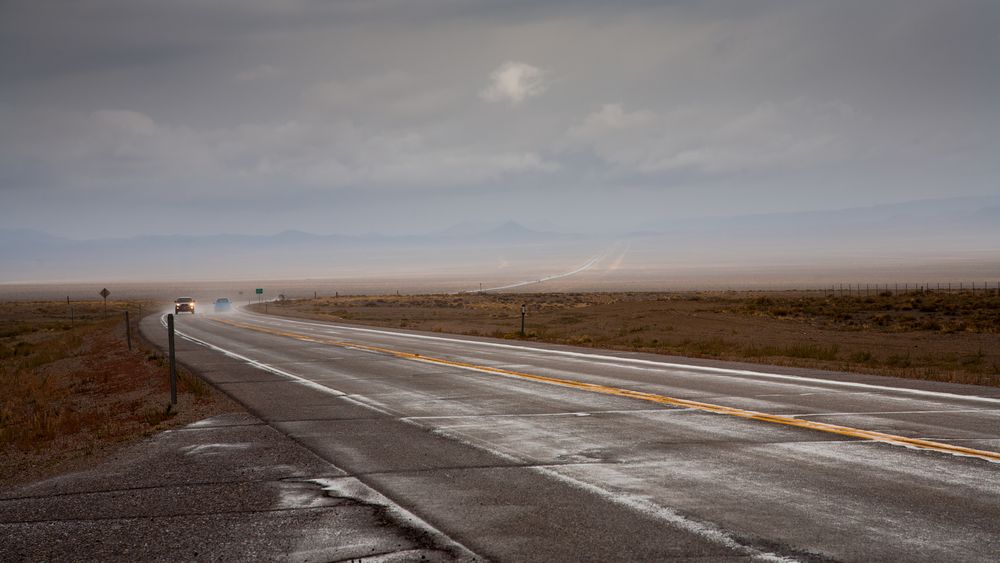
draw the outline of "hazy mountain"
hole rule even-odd
[[[492,221],[482,222],[468,221],[459,223],[430,235],[435,238],[459,238],[466,239],[470,238],[489,239],[540,239],[565,237],[574,235],[558,233],[548,229],[530,228],[519,222],[512,220],[505,221]]]
[[[205,236],[183,235],[151,235],[120,239],[73,240],[55,237],[36,231],[0,230],[0,282],[59,281],[118,278],[133,279],[168,279],[307,276],[311,277],[410,274],[459,270],[474,272],[527,264],[563,251],[573,237],[530,230],[513,221],[462,235],[455,231],[424,235],[392,236],[373,234],[355,236],[314,234],[290,229],[273,235],[222,234]],[[577,254],[587,255],[592,249],[567,251],[572,264]],[[539,250],[538,245],[552,247]]]
[[[431,236],[446,238],[476,236],[500,227],[504,223],[499,221],[489,221],[485,222],[475,221],[463,221],[440,231],[431,234]]]
[[[613,245],[605,238],[530,229],[515,221],[489,224],[462,223],[435,233],[408,236],[364,235],[321,235],[291,229],[272,235],[152,235],[121,239],[71,240],[36,231],[0,229],[0,282],[105,280],[264,279],[287,278],[361,278],[438,276],[460,280],[517,280],[519,276],[540,277],[574,269],[594,257],[602,257],[590,270],[612,283],[619,274],[639,272],[651,280],[681,271],[694,273],[728,267],[728,276],[739,278],[751,269],[783,268],[787,271],[836,271],[849,268],[873,271],[888,264],[953,263],[1000,265],[1000,196],[910,202],[854,209],[694,219],[643,224]]]
[[[552,232],[532,230],[514,221],[507,221],[489,230],[473,236],[473,238],[482,241],[505,242],[534,242],[558,239],[574,238],[574,235],[562,234]]]

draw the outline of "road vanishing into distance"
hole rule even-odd
[[[238,311],[231,314],[176,317],[178,358],[244,404],[259,417],[481,559],[537,561],[707,559],[935,561],[996,561],[1000,552],[1000,410],[999,389],[805,370],[729,364],[651,355],[304,321]],[[152,317],[142,327],[162,343],[162,319]]]
[[[500,286],[468,290],[460,293],[480,293],[504,291],[529,285],[536,284],[540,284],[549,281],[573,276],[588,270],[596,265],[604,256],[601,255],[590,258],[587,262],[578,267],[566,272],[544,276],[536,279],[527,280]]]

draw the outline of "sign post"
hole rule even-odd
[[[107,288],[103,288],[99,293],[99,295],[101,295],[104,300],[104,315],[106,318],[107,310],[107,298],[110,294],[110,292]]]
[[[258,297],[258,302],[260,302],[262,298],[263,290],[263,288],[256,288],[255,293]]]

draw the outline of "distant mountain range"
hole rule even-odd
[[[370,276],[435,271],[464,275],[509,264],[540,263],[562,256],[568,263],[594,256],[615,237],[562,233],[528,228],[515,221],[495,223],[462,223],[438,232],[408,236],[315,234],[291,229],[272,235],[151,235],[113,239],[72,240],[29,229],[0,229],[0,283],[108,279],[220,279],[240,277],[291,277]],[[833,253],[895,252],[917,257],[922,252],[939,257],[972,249],[1000,252],[1000,196],[933,200],[838,210],[656,221],[638,225],[636,230],[616,238],[630,241],[631,255],[642,261],[642,266],[676,268],[711,255],[716,262],[729,256],[752,260],[756,252],[765,259],[803,260]]]
[[[484,227],[473,223],[464,223],[439,232],[419,235],[386,235],[375,233],[359,235],[327,234],[317,234],[296,230],[287,230],[271,235],[223,234],[207,235],[144,235],[126,238],[113,238],[80,240],[54,236],[44,232],[30,229],[0,229],[0,250],[13,248],[23,244],[31,245],[72,246],[104,245],[123,246],[134,244],[147,244],[153,246],[197,243],[210,245],[243,244],[296,244],[320,242],[334,242],[411,244],[424,242],[465,241],[471,240],[501,243],[520,240],[542,240],[573,237],[578,235],[532,230],[514,221],[508,221]]]
[[[519,248],[530,250],[538,246],[564,246],[589,239],[585,237],[532,230],[512,221],[477,229],[466,228],[421,235],[393,236],[378,234],[352,235],[321,235],[290,229],[273,235],[220,234],[216,235],[150,235],[122,238],[75,240],[27,229],[0,229],[0,283],[46,281],[74,281],[96,279],[159,279],[255,277],[272,278],[280,274],[293,276],[382,275],[388,272],[452,269],[450,263],[482,266],[482,262],[494,256],[516,256]]]

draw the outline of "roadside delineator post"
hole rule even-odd
[[[177,385],[175,350],[174,327],[174,314],[167,314],[169,362],[170,378],[170,385],[171,405],[176,405]]]
[[[526,304],[521,304],[521,328],[520,333],[521,337],[525,337],[525,324],[526,308]]]
[[[128,309],[124,313],[125,320],[126,332],[128,346],[128,350],[132,352],[132,346],[131,329]]]

